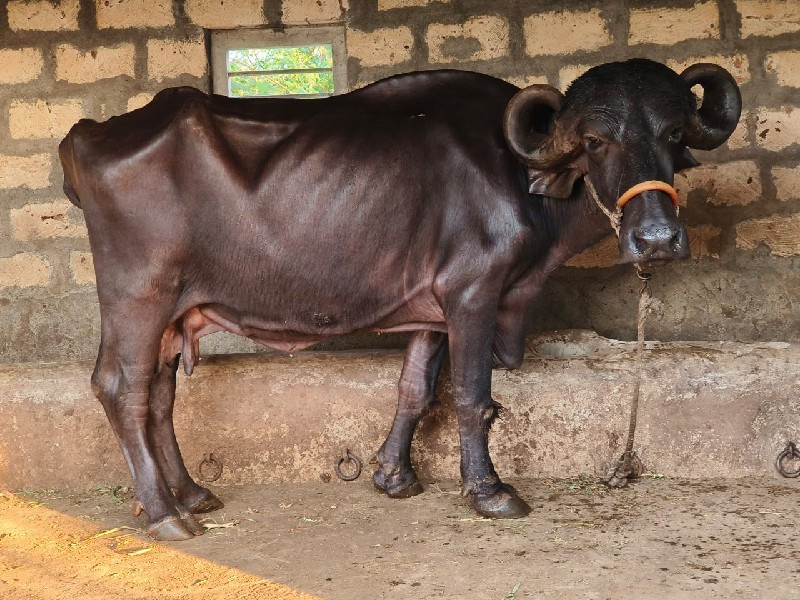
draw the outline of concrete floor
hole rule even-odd
[[[119,501],[105,487],[81,494],[31,490],[0,496],[0,597],[45,599],[150,598],[322,598],[330,600],[432,598],[496,600],[543,599],[754,599],[787,600],[800,598],[800,525],[797,521],[800,482],[770,475],[745,479],[688,480],[650,475],[627,489],[610,491],[590,477],[513,481],[535,509],[527,519],[494,522],[477,517],[467,506],[454,481],[427,482],[425,494],[406,500],[391,500],[377,493],[364,475],[356,482],[242,485],[215,488],[227,506],[207,517],[208,533],[185,543],[156,544],[131,529],[109,529],[144,525],[130,514],[130,492],[118,491]]]

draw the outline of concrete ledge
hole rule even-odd
[[[204,454],[212,452],[225,463],[220,484],[312,481],[332,473],[333,462],[345,446],[368,461],[381,444],[394,414],[402,352],[377,352],[302,353],[292,357],[223,356],[204,359],[190,379],[179,375],[175,428],[187,463],[193,475]],[[772,343],[649,343],[647,353],[637,445],[649,470],[670,475],[739,477],[773,472],[773,461],[788,439],[800,440],[800,344]],[[492,452],[499,472],[506,478],[572,475],[581,472],[601,473],[623,446],[633,378],[635,344],[604,339],[588,332],[562,332],[532,339],[523,366],[514,372],[494,372],[493,395],[506,409],[491,433]],[[92,363],[6,365],[0,368],[0,487],[77,489],[128,482],[127,470],[104,413],[88,387]],[[422,424],[415,440],[414,461],[422,478],[458,478],[458,439],[448,382],[442,382],[438,405]]]

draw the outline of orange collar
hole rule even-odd
[[[663,191],[671,197],[676,210],[679,204],[679,200],[677,192],[674,187],[662,181],[654,180],[650,180],[639,183],[633,186],[620,196],[616,204],[620,210],[630,199],[644,192],[653,190]]]

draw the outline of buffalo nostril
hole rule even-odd
[[[687,235],[685,229],[679,225],[674,225],[670,223],[647,223],[643,225],[631,227],[620,241],[620,246],[622,262],[636,262],[688,258],[690,254]]]
[[[681,233],[680,230],[676,230],[669,243],[670,249],[674,252],[681,250],[683,246]]]
[[[641,254],[648,248],[649,242],[646,235],[642,231],[641,229],[637,229],[633,231],[632,240],[636,251]]]
[[[644,256],[648,256],[654,254],[663,254],[669,252],[678,252],[682,246],[682,238],[680,229],[675,227],[662,225],[638,228],[634,229],[631,236],[634,248],[637,253]]]

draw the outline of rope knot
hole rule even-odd
[[[610,467],[603,482],[610,487],[615,488],[626,487],[631,480],[638,479],[644,472],[644,466],[638,454],[634,451],[626,451],[617,462]]]

